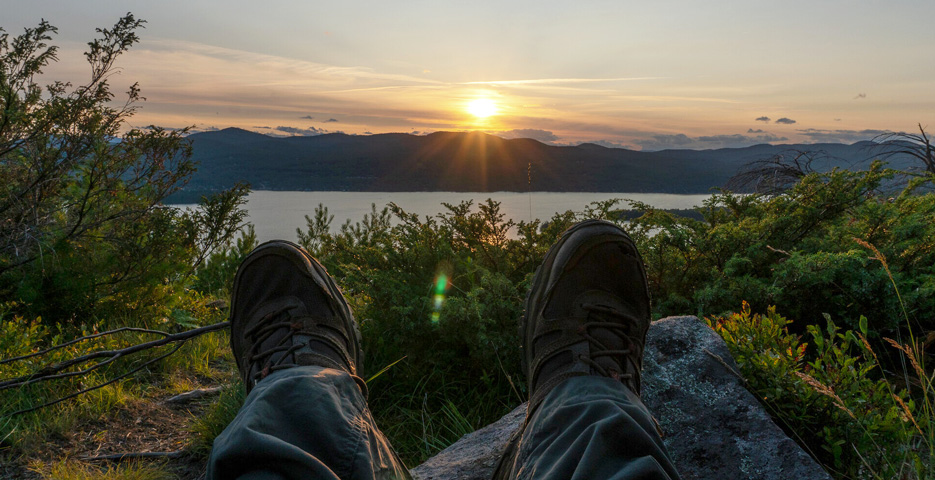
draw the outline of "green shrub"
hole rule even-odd
[[[698,211],[704,216],[702,221],[677,216],[637,204],[645,213],[630,224],[646,263],[657,316],[683,314],[689,311],[703,315],[731,312],[741,301],[748,301],[757,310],[773,305],[798,320],[798,333],[807,325],[822,323],[822,311],[856,329],[855,319],[863,315],[871,321],[871,336],[892,335],[904,325],[902,308],[887,274],[874,266],[876,261],[854,239],[874,243],[890,261],[890,268],[912,322],[926,332],[935,329],[935,272],[935,194],[919,194],[918,187],[928,180],[919,178],[894,197],[880,194],[881,185],[895,173],[876,163],[869,171],[855,172],[838,170],[822,174],[808,174],[784,194],[768,196],[721,193],[711,196]]]
[[[752,392],[761,400],[782,427],[837,478],[929,478],[933,474],[931,450],[932,418],[930,413],[919,407],[906,390],[896,388],[885,375],[864,334],[838,328],[828,315],[825,329],[809,324],[807,335],[810,342],[788,331],[790,321],[776,313],[775,307],[769,307],[765,315],[753,314],[749,305],[744,302],[741,312],[708,320],[709,324],[724,338]],[[866,318],[857,322],[867,331]]]
[[[58,30],[44,21],[14,38],[0,30],[0,219],[0,298],[16,300],[19,312],[31,317],[42,316],[45,322],[82,323],[113,315],[157,316],[173,309],[173,299],[206,255],[237,232],[246,213],[241,209],[247,190],[242,185],[203,199],[198,209],[185,212],[163,206],[161,201],[184,185],[195,170],[184,130],[170,131],[156,127],[132,128],[127,123],[143,99],[136,85],[131,86],[124,101],[117,101],[108,83],[117,59],[139,40],[136,31],[145,23],[128,14],[109,29],[99,29],[100,38],[91,41],[86,55],[91,73],[89,82],[76,86],[63,82],[35,83],[47,66],[57,60],[57,47],[46,44]]]

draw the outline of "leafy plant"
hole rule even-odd
[[[744,303],[739,313],[708,319],[708,323],[724,338],[752,392],[764,403],[783,428],[838,478],[928,478],[931,474],[931,450],[919,447],[932,432],[931,416],[920,411],[906,389],[895,387],[882,370],[877,357],[866,338],[867,322],[864,316],[858,322],[865,332],[842,330],[827,315],[824,329],[812,324],[807,327],[807,342],[799,335],[788,333],[789,320],[779,315],[773,306],[763,315],[752,313],[750,304]]]
[[[935,329],[932,317],[926,313],[935,309],[935,195],[918,193],[924,179],[911,182],[899,195],[885,196],[878,193],[881,183],[895,174],[876,162],[868,172],[837,171],[808,174],[785,193],[777,195],[714,194],[699,210],[704,220],[695,220],[636,204],[645,214],[629,223],[645,261],[657,316],[694,312],[703,315],[727,313],[746,300],[757,310],[773,305],[797,320],[799,333],[809,324],[822,324],[822,311],[856,329],[856,319],[863,315],[871,321],[871,335],[895,335],[896,329],[904,327],[903,312],[887,273],[873,266],[875,260],[852,239],[860,238],[879,246],[887,258],[911,321],[925,331]]]
[[[63,321],[110,312],[143,311],[171,306],[172,293],[204,258],[239,229],[246,212],[239,208],[247,191],[243,185],[204,199],[199,209],[185,213],[162,205],[161,201],[186,183],[195,169],[185,137],[187,130],[171,131],[156,127],[130,129],[127,122],[143,99],[135,83],[120,103],[107,83],[118,58],[139,40],[136,32],[145,23],[129,13],[109,29],[97,29],[100,37],[89,42],[86,57],[92,73],[88,82],[77,86],[56,80],[43,86],[35,81],[57,56],[57,47],[47,44],[58,29],[44,21],[14,38],[0,30],[0,250],[0,296],[17,300],[22,313],[41,315],[48,321]]]

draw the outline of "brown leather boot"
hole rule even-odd
[[[520,327],[523,340],[523,367],[528,379],[530,398],[527,418],[532,414],[549,391],[564,380],[581,375],[598,375],[619,380],[639,396],[640,390],[640,375],[645,337],[650,323],[650,301],[643,263],[633,242],[623,230],[608,221],[588,220],[570,227],[549,251],[535,275],[526,303]]]
[[[300,365],[318,365],[342,370],[356,376],[361,367],[360,333],[352,313],[341,292],[321,264],[300,246],[286,241],[276,240],[260,245],[250,253],[240,266],[235,277],[231,305],[231,347],[248,394],[256,384],[272,372]]]

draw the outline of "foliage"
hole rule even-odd
[[[110,29],[97,29],[100,37],[90,42],[85,54],[91,70],[90,81],[78,87],[58,80],[42,86],[36,82],[45,67],[57,59],[57,47],[47,45],[57,30],[45,21],[14,38],[0,30],[0,297],[19,300],[20,311],[55,321],[119,312],[139,312],[170,307],[172,295],[212,249],[229,239],[239,228],[245,213],[239,208],[247,191],[242,185],[205,199],[197,210],[185,212],[162,206],[161,201],[187,182],[194,170],[185,136],[188,130],[170,131],[156,127],[144,129],[129,128],[127,122],[142,99],[137,85],[131,86],[123,103],[117,103],[108,83],[118,57],[139,40],[136,32],[144,23],[128,13]]]
[[[931,414],[916,404],[907,390],[897,388],[884,376],[876,355],[866,339],[867,327],[866,317],[858,321],[864,332],[840,329],[827,315],[825,329],[809,324],[807,331],[808,342],[787,330],[790,321],[776,313],[776,307],[769,307],[765,315],[753,314],[749,304],[744,303],[740,312],[707,321],[725,339],[750,388],[789,432],[838,478],[929,478],[933,473],[931,463],[931,437],[935,428]],[[924,388],[932,389],[928,381]]]
[[[935,329],[935,319],[929,313],[935,310],[935,195],[915,193],[924,180],[912,181],[899,195],[879,196],[876,189],[894,174],[877,162],[867,172],[837,171],[808,174],[783,195],[740,195],[723,192],[713,195],[699,210],[704,219],[700,221],[678,216],[637,204],[646,213],[631,223],[631,232],[636,237],[647,268],[657,316],[686,313],[717,314],[728,312],[745,300],[758,310],[772,304],[804,325],[822,323],[822,312],[843,320],[851,330],[857,326],[853,321],[863,315],[871,321],[871,336],[892,335],[902,323],[902,308],[886,272],[874,266],[876,261],[855,239],[876,244],[890,261],[889,265],[911,320],[925,331]]]
[[[213,250],[202,265],[197,269],[191,287],[195,290],[202,292],[225,294],[230,292],[233,285],[233,279],[240,264],[246,257],[258,244],[255,231],[252,225],[248,225],[235,241],[228,241]]]

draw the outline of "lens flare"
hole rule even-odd
[[[433,291],[433,310],[431,318],[433,322],[438,322],[440,318],[440,312],[445,300],[447,290],[449,286],[448,277],[445,273],[439,273],[435,280],[435,285]]]

